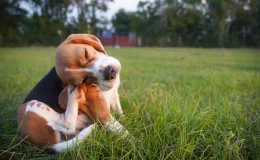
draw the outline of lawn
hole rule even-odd
[[[109,54],[119,59],[122,65],[120,95],[122,107],[127,118],[121,121],[131,134],[140,141],[132,145],[126,140],[118,139],[115,135],[106,133],[103,129],[96,130],[93,137],[87,139],[85,143],[72,151],[65,152],[61,155],[50,155],[21,139],[17,133],[16,116],[17,107],[22,103],[25,97],[35,84],[55,65],[55,48],[49,47],[33,47],[31,48],[0,48],[0,75],[1,79],[0,86],[0,159],[34,159],[38,158],[55,159],[147,159],[236,159],[260,159],[260,50],[252,49],[206,49],[184,48],[123,48],[119,49],[107,48]]]

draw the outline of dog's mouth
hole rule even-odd
[[[84,78],[82,82],[82,85],[90,85],[94,84],[98,85],[97,78],[93,77],[90,77],[88,76]]]
[[[82,82],[82,84],[86,84],[88,77],[86,77]]]

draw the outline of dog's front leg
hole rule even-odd
[[[108,132],[113,132],[120,136],[126,137],[129,133],[125,127],[121,124],[111,115],[110,110],[108,105],[110,105],[111,104],[107,103],[106,97],[108,97],[109,92],[94,92],[96,88],[92,88],[92,92],[88,92],[85,97],[86,97],[86,101],[88,102],[88,105],[87,105],[89,113],[93,119],[93,120],[98,121],[101,123]],[[91,91],[91,87],[87,90]]]
[[[112,111],[116,112],[118,115],[123,116],[124,116],[123,113],[119,99],[118,91],[116,89],[113,95],[112,94],[111,102],[111,106],[110,106]]]
[[[60,114],[59,118],[56,121],[53,127],[54,130],[57,130],[67,134],[74,134],[76,130],[76,124],[78,113],[78,102],[80,101],[82,94],[80,89],[79,88],[75,88],[71,85],[69,85],[68,88],[67,93],[68,91],[68,102],[66,111],[64,114]]]
[[[121,138],[127,137],[128,134],[129,136],[129,131],[120,123],[112,116],[111,115],[111,119],[104,125],[105,129],[109,132],[112,132],[118,135],[119,136],[123,137]]]
[[[120,102],[119,98],[118,89],[120,84],[120,80],[118,75],[118,79],[117,77],[116,83],[112,90],[107,92],[104,92],[105,96],[105,97],[109,97],[108,100],[109,102],[110,100],[110,109],[115,112],[122,117],[124,117]]]

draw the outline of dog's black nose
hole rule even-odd
[[[110,66],[109,66],[105,68],[104,73],[104,79],[107,80],[111,80],[115,78],[117,73],[116,69],[114,67]]]

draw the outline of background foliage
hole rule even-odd
[[[113,17],[111,21],[114,29],[117,33],[127,33],[132,32],[142,37],[142,45],[147,46],[181,46],[204,47],[260,47],[260,0],[207,0],[205,4],[198,0],[156,0],[152,1],[139,1],[137,12],[127,12],[122,9],[117,12]],[[114,0],[103,1],[105,0],[7,0],[1,0],[0,5],[0,14],[1,18],[0,31],[0,44],[5,46],[30,45],[49,45],[56,46],[71,33],[89,33],[96,34],[97,28],[108,29],[107,27],[110,22],[105,16],[100,16],[101,13],[105,13],[108,9],[107,4]],[[20,8],[21,2],[26,2],[30,8],[31,15],[27,10]],[[77,10],[77,15],[71,18],[66,17],[75,7]]]

